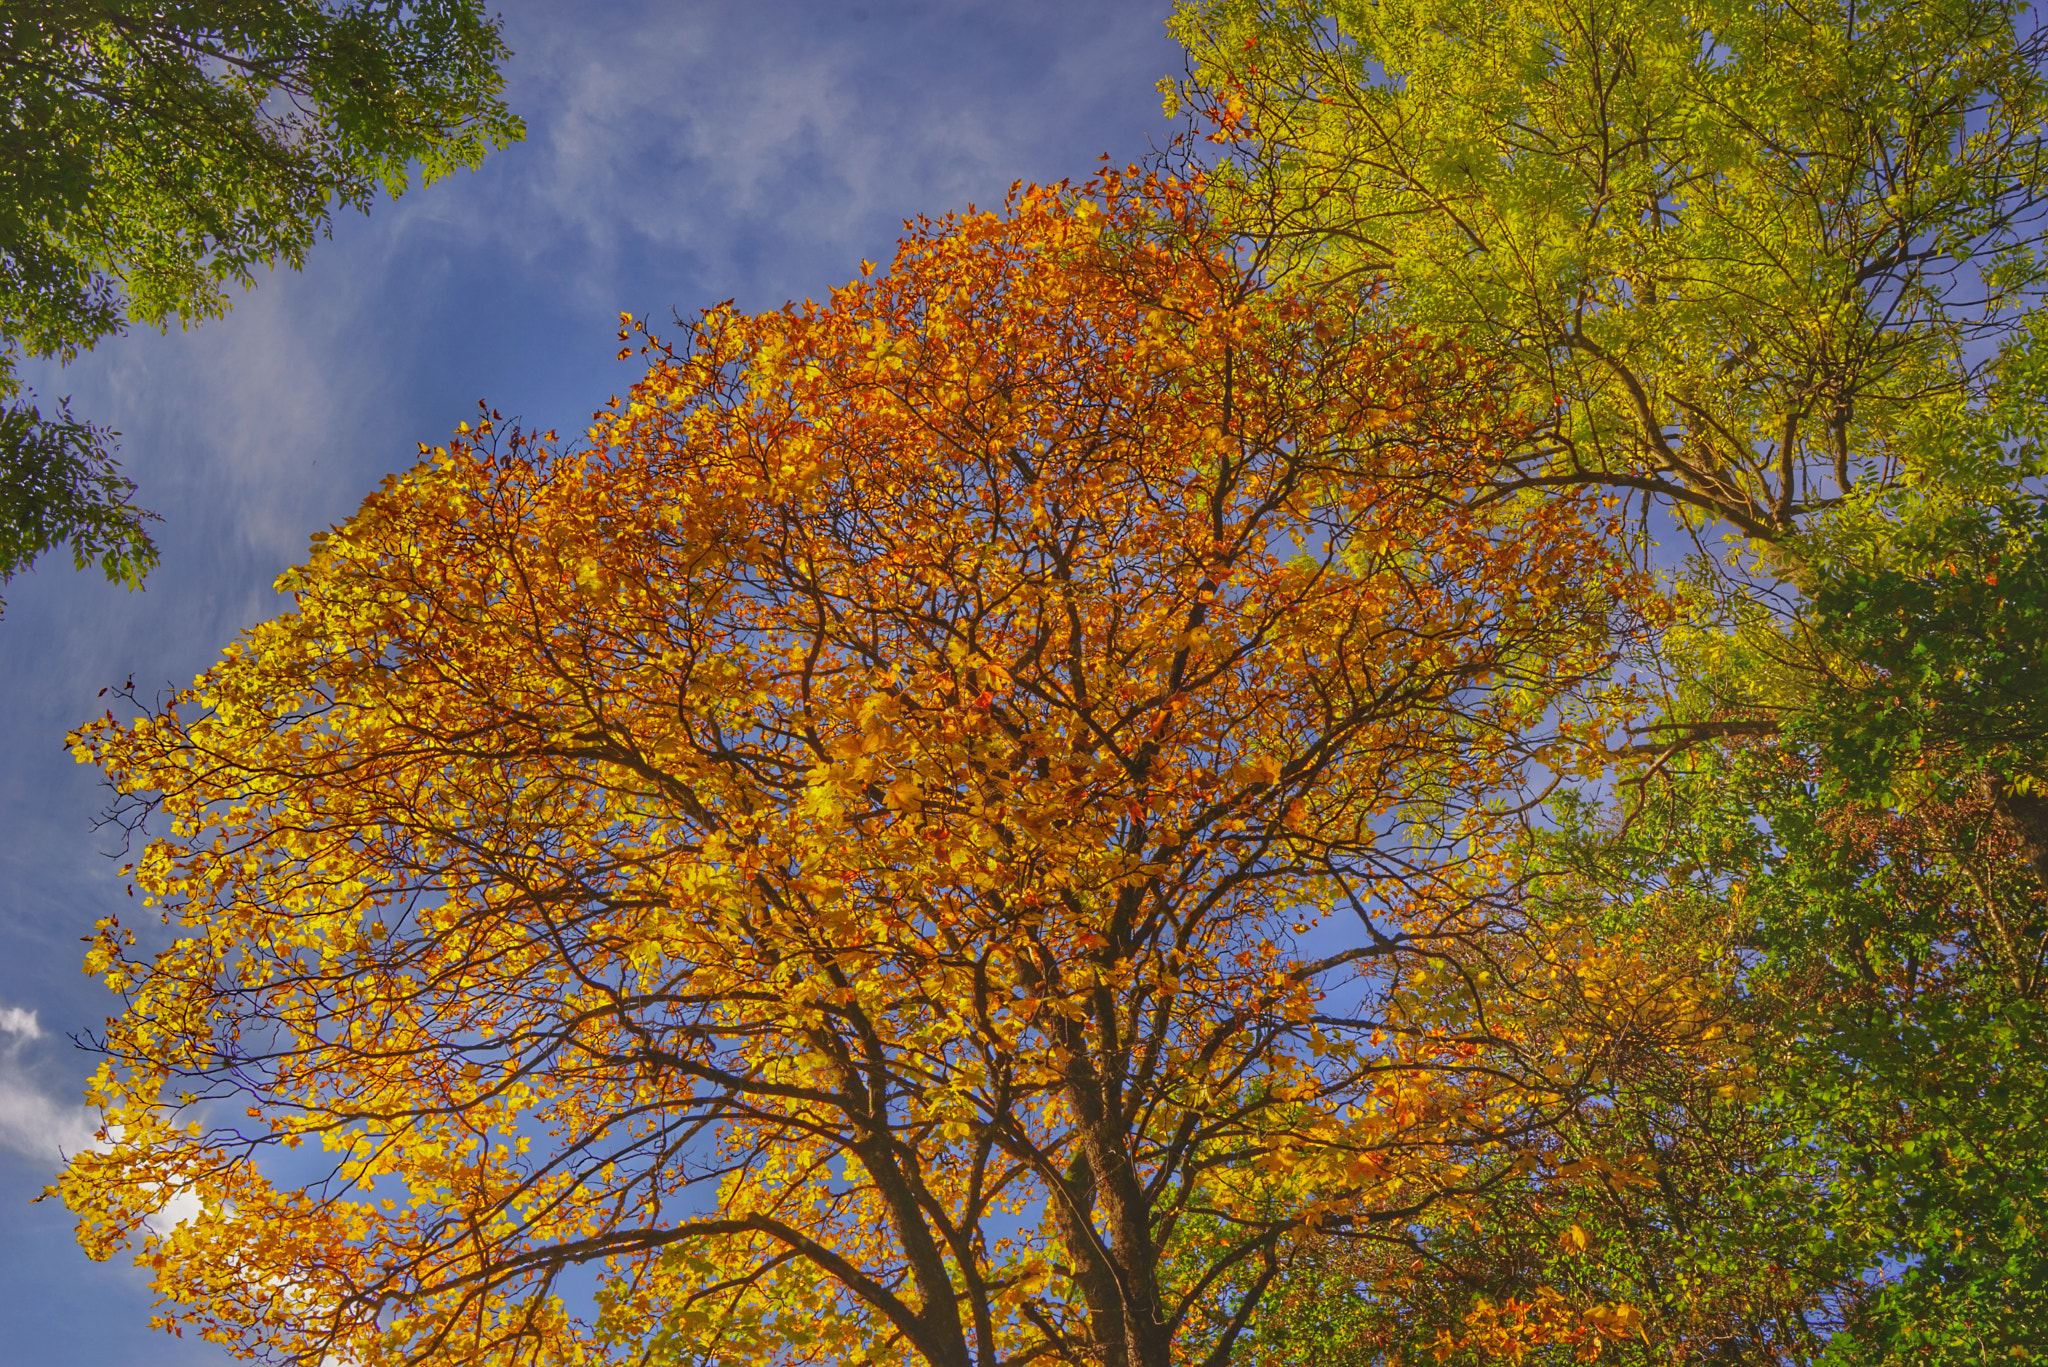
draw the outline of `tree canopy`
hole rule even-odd
[[[889,268],[812,305],[703,315],[577,448],[483,424],[380,491],[283,581],[299,608],[253,630],[192,688],[128,725],[106,718],[76,743],[167,827],[133,871],[178,933],[172,948],[135,959],[130,928],[104,922],[90,964],[129,1000],[104,1040],[105,1147],[73,1158],[61,1190],[99,1256],[138,1235],[172,1315],[247,1351],[289,1360],[871,1362],[1230,1362],[1304,1231],[1389,1241],[1426,1212],[1483,1210],[1485,1193],[1549,1161],[1541,1139],[1619,1073],[1683,1053],[1700,1076],[1741,1073],[1710,977],[1627,942],[1544,959],[1502,869],[1529,757],[1583,754],[1605,721],[1598,694],[1647,592],[1596,498],[1491,499],[1490,476],[1523,423],[1491,373],[1449,348],[1259,279],[1187,184],[1132,174],[919,226]],[[1581,1298],[1560,1334],[1591,1351],[1637,1332],[1629,1305]],[[1549,984],[1514,1014],[1473,1007],[1479,955]],[[277,1182],[264,1155],[312,1140],[329,1155],[309,1182]],[[597,1268],[594,1314],[572,1318],[561,1289],[580,1265]],[[143,1224],[175,1192],[201,1212],[167,1232]],[[1583,971],[1601,979],[1596,1011],[1556,996]]]
[[[100,922],[87,965],[125,998],[92,1088],[107,1127],[59,1181],[95,1257],[138,1244],[173,1325],[280,1362],[958,1365],[1770,1363],[1987,1367],[2044,1352],[2048,882],[2039,285],[2043,41],[2004,0],[1804,8],[1635,0],[1206,0],[1176,18],[1221,165],[1132,168],[911,227],[896,256],[818,303],[702,313],[672,346],[628,318],[619,338],[647,371],[576,443],[482,418],[383,487],[280,582],[295,610],[251,630],[190,688],[76,732],[145,847],[128,872],[169,931]]]
[[[1190,48],[1194,97],[1222,119],[1247,204],[1304,261],[1395,280],[1403,316],[1513,362],[1552,393],[1559,408],[1548,441],[1531,447],[1516,470],[1522,486],[1591,481],[1649,495],[1775,542],[1864,486],[1944,476],[1941,426],[1983,390],[1988,364],[2038,293],[2044,182],[2042,34],[2020,31],[2027,6],[2002,0],[1792,6],[1641,0],[1210,0],[1182,5],[1175,26]]]
[[[367,209],[378,192],[402,193],[416,170],[429,183],[522,136],[522,126],[499,100],[506,49],[476,0],[50,0],[12,0],[0,13],[0,404],[0,581],[24,569],[43,552],[68,543],[80,568],[96,558],[111,578],[134,586],[155,558],[143,513],[113,466],[111,432],[38,407],[15,373],[20,355],[70,359],[133,322],[157,328],[219,316],[229,305],[228,285],[251,286],[255,269],[283,262],[296,268],[339,206]]]
[[[1768,6],[1628,0],[1525,4],[1216,0],[1181,6],[1191,77],[1174,91],[1211,117],[1227,160],[1218,195],[1282,244],[1279,267],[1353,291],[1375,280],[1388,315],[1459,340],[1546,396],[1554,415],[1521,451],[1500,491],[1604,487],[1681,534],[1662,550],[1671,623],[1644,661],[1664,690],[1603,785],[1560,796],[1534,824],[1522,857],[1540,919],[1585,920],[1693,950],[1724,969],[1733,1012],[1754,1032],[1756,1072],[1731,1109],[1696,1109],[1670,1084],[1618,1096],[1604,1123],[1638,1128],[1661,1170],[1657,1193],[1604,1192],[1570,1210],[1664,1350],[1748,1360],[1971,1364],[2024,1360],[2042,1352],[2039,1161],[2048,1109],[2036,1066],[2048,921],[2048,759],[2041,742],[2039,282],[2044,37],[2024,6],[2000,3]],[[1402,1289],[1336,1253],[1302,1269],[1300,1334],[1343,1305],[1355,1362],[1425,1348],[1462,1323],[1509,1324],[1511,1342],[1535,1350],[1571,1248],[1542,1242],[1569,1208],[1534,1203],[1485,1237],[1451,1223],[1418,1230],[1411,1266],[1439,1274]]]

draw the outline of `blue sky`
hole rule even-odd
[[[998,203],[1012,181],[1087,177],[1102,152],[1127,162],[1170,134],[1154,84],[1180,67],[1164,26],[1169,0],[687,1],[568,4],[503,3],[510,103],[528,122],[528,139],[472,172],[340,221],[300,274],[273,273],[225,319],[167,337],[144,332],[106,345],[66,370],[28,369],[43,398],[71,395],[80,414],[116,427],[142,503],[160,513],[163,562],[142,594],[125,594],[57,558],[5,587],[0,633],[0,1085],[0,1367],[222,1364],[225,1353],[146,1330],[149,1296],[139,1270],[89,1263],[71,1242],[69,1215],[53,1203],[27,1204],[92,1125],[77,1099],[90,1061],[66,1037],[96,1027],[115,1001],[77,967],[94,918],[128,907],[110,836],[93,825],[108,795],[63,749],[64,733],[99,710],[98,691],[132,677],[144,693],[189,681],[242,629],[283,607],[269,585],[385,475],[488,402],[529,425],[577,430],[634,372],[613,359],[618,312],[664,319],[730,298],[751,309],[824,293],[891,251],[904,217]]]

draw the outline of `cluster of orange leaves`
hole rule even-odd
[[[1585,1308],[1573,1307],[1555,1290],[1545,1287],[1532,1299],[1507,1298],[1497,1305],[1482,1298],[1466,1318],[1464,1336],[1443,1335],[1437,1355],[1440,1361],[1455,1353],[1477,1351],[1499,1361],[1520,1364],[1532,1350],[1550,1346],[1571,1348],[1578,1362],[1596,1361],[1607,1347],[1643,1337],[1644,1321],[1640,1311],[1626,1304],[1598,1304]]]
[[[297,610],[253,629],[189,690],[130,724],[108,717],[74,739],[157,824],[133,877],[177,934],[154,958],[106,922],[87,965],[128,998],[95,1085],[107,1143],[74,1159],[60,1187],[98,1256],[139,1235],[171,1317],[239,1350],[355,1363],[641,1361],[1018,1361],[1049,1351],[1165,1364],[1185,1316],[1159,1272],[1189,1211],[1225,1216],[1260,1257],[1296,1232],[1412,1213],[1455,1195],[1471,1160],[1535,1106],[1442,1027],[1394,1009],[1409,965],[1483,930],[1506,865],[1499,808],[1536,747],[1595,746],[1604,718],[1573,699],[1612,664],[1612,623],[1647,593],[1596,507],[1576,497],[1488,499],[1488,476],[1519,429],[1511,397],[1449,347],[1259,281],[1186,183],[1112,174],[1091,187],[1020,190],[1005,210],[917,225],[889,270],[782,312],[709,311],[678,348],[647,338],[648,373],[576,449],[482,425],[376,493],[282,582]],[[1355,910],[1354,952],[1309,955],[1298,931]],[[560,1280],[577,1265],[600,1269],[595,1313],[572,1316]],[[173,1194],[200,1212],[168,1231],[145,1226]]]

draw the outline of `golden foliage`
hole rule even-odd
[[[127,997],[96,1084],[109,1142],[72,1162],[60,1188],[100,1257],[178,1192],[201,1213],[141,1243],[173,1316],[247,1353],[345,1362],[1012,1362],[1046,1354],[1164,1367],[1195,1301],[1223,1284],[1159,1276],[1195,1215],[1226,1225],[1218,1267],[1265,1267],[1298,1231],[1403,1219],[1457,1195],[1471,1163],[1541,1106],[1429,1010],[1410,974],[1492,924],[1504,807],[1531,750],[1596,741],[1602,718],[1573,694],[1610,667],[1613,623],[1645,591],[1589,503],[1480,495],[1518,425],[1509,398],[1449,347],[1262,285],[1186,184],[1132,175],[1014,194],[1006,210],[918,224],[889,270],[779,313],[708,312],[595,427],[587,450],[482,427],[388,484],[283,582],[298,610],[258,627],[154,716],[85,727],[75,743],[159,822],[134,876],[179,936],[151,960],[107,922],[88,965]],[[571,1316],[572,1270],[596,1270],[595,1312]],[[1331,911],[1360,919],[1310,952]]]

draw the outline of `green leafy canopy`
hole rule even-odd
[[[500,101],[505,45],[475,0],[57,0],[10,4],[0,9],[0,403],[7,404],[0,499],[0,579],[10,577],[53,546],[69,542],[81,563],[98,558],[112,578],[134,585],[156,556],[125,482],[114,474],[109,431],[44,414],[27,400],[16,367],[22,354],[69,360],[133,321],[157,328],[219,316],[229,307],[228,285],[251,286],[257,267],[299,264],[340,206],[366,210],[379,193],[402,194],[415,170],[430,183],[523,136],[523,125]]]

